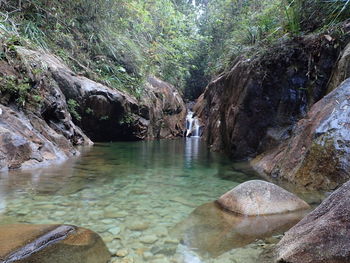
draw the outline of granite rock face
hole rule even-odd
[[[350,78],[341,85],[315,104],[310,110],[306,117],[300,120],[294,129],[292,137],[284,143],[274,149],[263,154],[252,161],[253,166],[261,173],[277,178],[282,178],[297,184],[312,188],[323,189],[333,189],[350,179],[350,125],[349,121],[350,109]]]
[[[194,108],[196,114],[205,124],[203,137],[212,149],[225,152],[235,159],[253,159],[251,163],[259,173],[270,178],[285,179],[295,184],[309,188],[331,190],[350,179],[349,148],[349,90],[350,60],[349,27],[344,25],[344,40],[324,34],[306,36],[284,42],[283,45],[277,45],[268,52],[248,59],[238,58],[233,64],[231,70],[220,75],[210,83],[202,96],[200,96]]]
[[[6,170],[7,169],[26,168],[45,165],[50,163],[63,161],[71,156],[80,154],[74,147],[72,143],[64,136],[58,133],[53,129],[43,120],[33,114],[27,115],[23,113],[14,111],[7,107],[0,105],[0,169]]]
[[[332,194],[317,208],[287,232],[283,238],[279,243],[277,247],[277,262],[282,263],[341,263],[350,262],[350,248],[349,244],[350,226],[350,182],[347,182]]]
[[[222,208],[238,214],[251,216],[260,215],[264,215],[279,214],[301,210],[305,210],[310,208],[308,204],[293,194],[285,190],[278,186],[271,183],[259,180],[253,180],[241,184],[231,190],[220,197],[217,202]]]
[[[181,95],[177,89],[171,85],[154,77],[149,77],[145,85],[145,92],[139,100],[125,92],[110,88],[102,84],[82,76],[76,74],[72,71],[59,59],[51,54],[26,49],[22,48],[18,48],[18,52],[28,61],[48,70],[64,95],[67,100],[75,101],[77,105],[76,110],[82,119],[75,121],[89,137],[94,141],[111,141],[134,140],[162,138],[170,138],[182,135],[184,128],[186,109]]]
[[[8,88],[6,88],[7,83],[1,82],[0,94],[0,170],[23,168],[46,165],[53,162],[59,162],[80,153],[74,146],[89,145],[93,144],[88,137],[73,123],[64,95],[56,84],[50,81],[50,77],[44,74],[39,77],[32,76],[33,82],[29,92],[40,94],[40,101],[34,104],[28,102],[19,106],[11,91],[7,92]],[[21,61],[21,68],[17,68],[18,65],[14,65],[1,61],[0,66],[0,79],[17,79],[23,78],[22,74],[31,74],[28,69],[29,65],[25,62]]]
[[[274,147],[289,137],[296,122],[306,115],[309,107],[322,98],[327,92],[327,86],[340,52],[339,45],[332,40],[330,41],[322,35],[316,36],[307,36],[278,44],[263,54],[249,58],[239,58],[233,62],[231,70],[218,76],[209,84],[204,93],[198,100],[195,110],[196,115],[205,123],[204,138],[213,150],[223,151],[236,159],[241,159],[253,157]]]
[[[177,137],[183,134],[185,122],[186,108],[179,91],[173,86],[154,77],[149,77],[145,85],[145,94],[138,100],[128,93],[113,89],[71,71],[66,64],[52,54],[16,46],[13,52],[14,60],[0,60],[0,169],[27,168],[46,165],[52,162],[60,162],[80,153],[76,146],[84,146],[93,144],[89,138],[95,141],[115,141],[136,140]],[[19,102],[19,93],[16,89],[16,85],[20,85],[25,83],[26,92],[22,96],[32,93],[38,101],[25,101]]]
[[[16,224],[14,225],[4,225],[0,226],[0,262],[8,263],[12,262],[25,263],[69,263],[73,262],[78,263],[107,263],[110,258],[109,252],[102,240],[97,234],[87,229],[77,227],[68,225],[38,225]]]

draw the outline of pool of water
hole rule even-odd
[[[280,233],[291,225],[290,217],[284,224],[285,218],[274,218],[271,225],[266,226],[265,218],[237,218],[220,210],[212,202],[228,190],[245,181],[259,178],[246,163],[233,163],[222,155],[208,151],[205,145],[197,138],[187,139],[99,144],[84,152],[82,156],[52,167],[25,171],[14,171],[0,174],[0,223],[71,224],[92,229],[101,235],[114,257],[112,262],[163,262],[193,263],[208,262],[269,262],[271,248],[281,238]],[[276,232],[275,225],[282,226]]]

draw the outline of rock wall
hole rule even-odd
[[[76,145],[91,145],[90,137],[93,141],[138,140],[145,139],[170,138],[182,135],[184,129],[186,110],[185,105],[180,94],[175,87],[154,77],[150,77],[145,85],[145,94],[139,101],[129,94],[105,86],[82,76],[77,75],[72,71],[58,58],[51,54],[18,46],[12,50],[8,58],[0,61],[0,169],[7,169],[24,168],[45,165],[52,162],[62,161],[74,155],[79,155]],[[27,93],[37,94],[33,98],[37,97],[38,101],[18,101]],[[27,90],[21,91],[21,87],[14,87],[21,84]],[[71,108],[70,102],[74,102],[73,109]],[[74,109],[75,114],[71,114]]]
[[[154,77],[149,77],[146,86],[147,93],[142,97],[142,106],[146,109],[146,113],[143,117],[147,120],[149,120],[149,127],[147,135],[147,138],[171,138],[179,136],[182,136],[185,129],[186,107],[181,95],[177,89],[168,83]]]
[[[48,123],[32,113],[27,115],[22,112],[17,112],[0,104],[0,170],[6,169],[27,168],[37,166],[46,165],[52,162],[62,161],[73,155],[78,155],[79,153],[74,147],[72,142],[49,126]],[[89,143],[88,139],[82,135],[80,139],[84,138],[85,139],[84,143]]]
[[[289,230],[278,244],[276,251],[276,262],[283,263],[344,263],[350,261],[350,248],[348,244],[348,239],[350,232],[349,217],[350,219],[350,182],[348,182],[333,193],[317,208],[296,225]]]
[[[0,170],[20,168],[26,168],[38,166],[47,165],[53,162],[60,162],[74,155],[79,155],[79,151],[74,147],[80,145],[91,145],[92,143],[88,137],[72,122],[72,118],[68,111],[68,107],[63,94],[59,88],[47,75],[43,74],[40,78],[33,77],[31,90],[26,92],[35,92],[40,95],[41,100],[33,104],[28,102],[20,108],[18,102],[13,95],[1,86],[0,93]],[[23,77],[22,75],[32,74],[27,70],[27,66],[24,62],[21,65],[8,63],[1,61],[0,66],[0,77],[3,81],[4,78],[16,80]],[[8,85],[8,84],[1,82],[1,85]]]
[[[306,117],[300,120],[295,127],[291,138],[274,149],[259,156],[252,162],[253,166],[261,173],[277,178],[282,178],[295,183],[312,188],[323,189],[333,189],[350,179],[350,125],[349,121],[350,111],[350,78],[337,88],[314,105],[310,110]]]
[[[288,42],[283,42],[269,49],[262,54],[250,59],[240,58],[235,61],[230,71],[219,76],[211,82],[199,99],[195,108],[197,114],[205,123],[204,137],[213,150],[223,150],[232,157],[237,159],[253,157],[272,148],[290,136],[294,125],[300,118],[304,117],[310,107],[327,93],[327,86],[335,63],[343,47],[344,43],[335,38],[323,35],[318,35],[294,39]]]
[[[251,163],[260,174],[277,179],[285,179],[293,183],[311,188],[322,189],[333,189],[350,179],[349,153],[350,149],[348,117],[349,113],[349,80],[340,85],[345,79],[350,77],[350,30],[349,25],[339,37],[324,34],[302,37],[271,48],[263,54],[250,59],[238,58],[229,72],[222,74],[212,81],[195,105],[195,111],[205,124],[204,137],[212,149],[224,151],[236,159],[253,159]]]
[[[77,102],[78,106],[76,110],[81,117],[81,120],[74,120],[93,141],[137,140],[144,139],[169,138],[182,135],[184,127],[186,110],[185,105],[180,94],[175,87],[154,77],[150,77],[145,85],[145,93],[139,101],[129,94],[108,87],[82,76],[77,75],[56,57],[50,54],[19,48],[19,53],[28,60],[41,65],[41,67],[47,68],[67,100],[73,100]]]

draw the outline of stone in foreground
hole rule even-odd
[[[41,225],[19,224],[5,225],[0,226],[0,263],[7,263],[13,262],[20,263],[99,263],[107,263],[110,258],[110,254],[102,240],[97,234],[87,229],[77,227],[68,225]]]
[[[253,242],[258,239],[264,239],[283,232],[289,229],[301,220],[307,211],[299,211],[291,213],[262,216],[243,216],[225,211],[213,202],[198,206],[187,218],[186,218],[175,226],[169,233],[182,242],[178,249],[186,248],[198,255],[205,257],[209,255],[215,258],[233,249],[243,247]],[[238,262],[245,263],[245,261],[236,261]],[[179,253],[186,253],[186,250]]]
[[[293,194],[285,190],[278,186],[271,183],[259,180],[253,180],[241,184],[231,190],[220,197],[217,202],[221,207],[232,212],[244,215],[252,216],[259,215],[263,215],[278,214],[301,210],[308,209],[310,208],[308,204]]]
[[[277,247],[277,261],[280,263],[341,263],[350,262],[350,248],[349,244],[350,228],[350,182],[349,181],[331,195],[318,207],[301,221],[287,232]]]

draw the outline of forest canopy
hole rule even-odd
[[[148,75],[155,75],[173,84],[184,91],[187,99],[196,99],[212,76],[226,70],[235,58],[257,46],[262,47],[283,39],[295,37],[297,35],[319,31],[336,24],[350,17],[350,0],[342,0],[218,0],[98,0],[94,1],[86,0],[67,1],[51,0],[1,0],[0,4],[1,14],[0,23],[1,41],[11,41],[15,44],[28,44],[51,51],[62,58],[77,72],[115,88],[124,90],[138,97],[142,95],[144,82]]]

